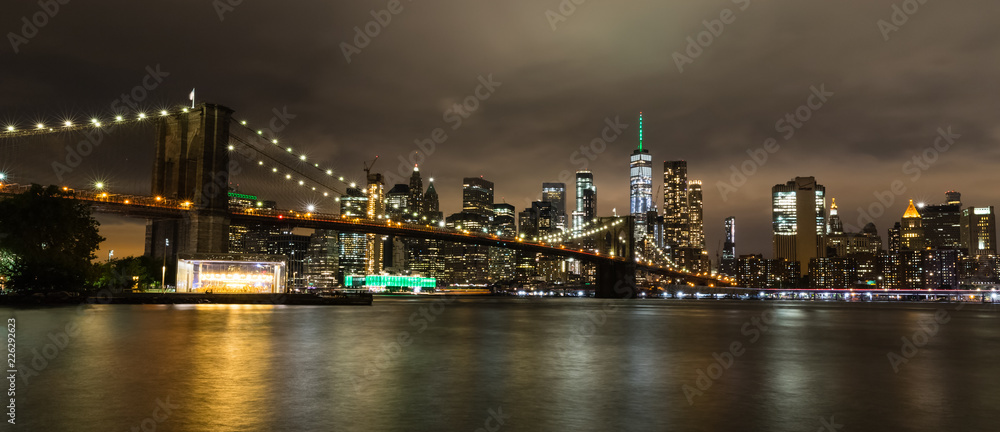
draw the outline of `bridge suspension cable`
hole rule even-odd
[[[250,147],[256,150],[262,154],[266,154],[265,148],[272,148],[294,157],[304,166],[308,166],[309,170],[315,170],[318,175],[338,181],[344,186],[348,185],[342,175],[338,175],[332,168],[322,168],[320,164],[316,162],[309,164],[307,155],[303,152],[299,151],[285,143],[281,143],[277,137],[273,136],[265,136],[264,129],[253,129],[245,119],[238,122],[234,121],[237,129],[245,132],[249,132],[250,138],[243,137],[243,142]],[[265,144],[263,147],[258,147],[250,143],[257,142]],[[270,157],[277,162],[277,158],[267,155]],[[304,176],[308,176],[304,173],[300,174]],[[289,168],[286,164],[281,164]],[[315,180],[318,183],[322,183]]]
[[[28,126],[22,127],[12,123],[5,124],[0,132],[0,138],[19,138],[49,134],[95,130],[106,130],[107,128],[145,123],[158,117],[166,116],[180,112],[186,113],[191,110],[185,107],[172,110],[147,111],[136,111],[131,113],[121,112],[108,116],[93,116],[81,121],[71,117],[67,117],[60,120],[40,120]]]

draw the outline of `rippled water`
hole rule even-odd
[[[16,317],[18,366],[30,372],[17,381],[17,430],[29,431],[199,430],[212,431],[349,431],[442,430],[547,431],[558,430],[853,431],[870,430],[995,431],[1000,398],[1000,315],[991,305],[771,302],[562,299],[478,299],[378,298],[373,307],[169,306],[100,305],[83,308],[1,309],[6,317]],[[903,336],[915,344],[904,349]]]

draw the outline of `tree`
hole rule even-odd
[[[90,260],[96,259],[95,252],[104,238],[99,235],[99,223],[91,216],[89,204],[67,199],[73,194],[51,186],[45,187],[35,184],[25,193],[0,200],[0,274],[7,276],[7,287],[15,291],[25,292],[38,291],[77,290],[84,288],[88,276],[95,269]]]
[[[106,288],[115,291],[130,291],[134,287],[143,288],[155,282],[160,283],[159,279],[154,279],[152,275],[159,273],[160,268],[159,263],[148,257],[129,257],[118,259],[114,259],[99,265],[99,277],[95,283],[95,288]]]

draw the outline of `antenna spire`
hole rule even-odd
[[[642,149],[643,141],[642,120],[642,112],[640,112],[639,121],[639,150],[641,153]]]

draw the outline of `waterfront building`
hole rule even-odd
[[[823,238],[826,228],[825,201],[825,187],[817,183],[814,177],[797,177],[785,184],[775,185],[772,189],[772,221],[774,257],[807,264],[800,266],[800,271],[808,271],[809,259],[825,256],[825,242]]]

